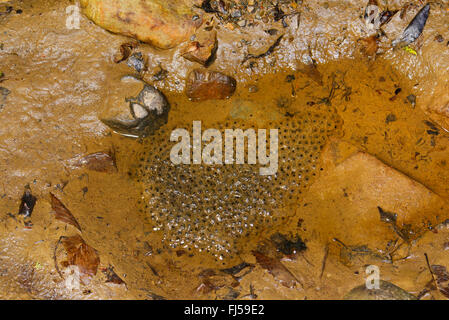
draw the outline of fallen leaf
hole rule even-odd
[[[112,266],[108,266],[110,267],[104,269],[103,272],[107,278],[106,283],[122,284],[126,284],[125,283],[114,271]]]
[[[277,280],[284,286],[290,288],[296,287],[297,282],[302,286],[301,282],[278,260],[267,256],[257,251],[252,252],[260,266],[265,269]]]
[[[269,238],[277,250],[279,252],[287,256],[292,256],[307,249],[306,245],[299,235],[291,238],[292,239],[288,238],[284,235],[279,233],[275,233]]]
[[[112,152],[97,152],[85,156],[80,159],[77,164],[79,166],[83,166],[90,170],[107,173],[112,173],[117,171],[115,159],[115,154]]]
[[[95,249],[85,243],[85,242],[80,235],[77,235],[69,237],[64,237],[60,240],[63,246],[67,253],[67,257],[66,266],[74,265],[79,267],[81,278],[90,277],[96,275],[100,259]]]
[[[438,289],[445,297],[449,299],[449,274],[447,271],[446,267],[445,267],[441,265],[432,265],[431,268],[432,272],[436,277],[436,282],[438,286]]]
[[[322,86],[323,84],[322,76],[321,74],[314,63],[309,63],[302,68],[297,70],[310,78],[319,85]]]
[[[56,219],[64,222],[74,226],[79,230],[81,231],[81,228],[79,224],[72,214],[65,206],[56,196],[51,193],[50,192],[51,201],[51,205],[52,209],[55,213],[55,217]]]
[[[115,63],[119,63],[125,60],[130,56],[132,49],[136,48],[138,44],[136,43],[138,42],[129,42],[127,43],[123,43],[120,47],[120,52],[115,55],[114,60]]]
[[[212,269],[205,269],[198,275],[201,280],[201,284],[197,287],[196,291],[201,293],[206,294],[214,290],[218,290],[224,287],[238,287],[239,283],[236,278],[228,274],[221,274]]]
[[[363,53],[370,57],[375,56],[377,52],[378,48],[378,37],[376,36],[371,36],[361,40],[363,47],[362,49]]]

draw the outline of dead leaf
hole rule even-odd
[[[362,50],[364,54],[370,57],[371,57],[375,56],[378,50],[378,37],[376,36],[371,36],[360,40],[362,44],[363,45]]]
[[[117,171],[114,152],[97,152],[85,156],[78,161],[77,166],[83,166],[90,170],[107,173],[112,173]]]
[[[224,287],[238,287],[239,283],[236,278],[231,275],[227,274],[221,274],[212,269],[205,269],[197,276],[201,279],[201,284],[197,287],[196,291],[205,294],[215,290],[218,290]]]
[[[72,214],[65,206],[56,196],[51,193],[50,194],[51,200],[51,204],[52,208],[55,213],[55,217],[56,219],[64,222],[74,226],[79,230],[81,231],[81,228],[79,224]]]
[[[321,74],[314,63],[309,63],[302,68],[298,70],[300,72],[310,78],[320,86],[324,85],[323,84],[322,76]]]
[[[78,266],[82,278],[89,277],[96,275],[100,259],[95,249],[85,243],[85,242],[80,235],[77,235],[69,237],[64,237],[60,240],[63,246],[67,253],[67,260],[65,264],[68,266],[73,265]]]
[[[138,42],[129,42],[127,43],[123,43],[120,47],[120,52],[115,55],[114,60],[115,63],[119,63],[125,60],[130,56],[132,49],[136,48],[138,44],[136,43]]]
[[[259,263],[261,267],[265,269],[277,280],[284,286],[290,288],[296,287],[296,282],[303,286],[301,282],[278,260],[267,256],[257,251],[252,252],[256,259],[257,263]]]
[[[436,281],[438,288],[438,289],[445,297],[449,299],[449,274],[447,271],[446,267],[445,267],[441,265],[432,265],[431,268],[432,272],[436,277]]]
[[[107,278],[106,283],[122,284],[126,284],[125,283],[114,271],[112,266],[109,266],[109,267],[102,270],[105,275]]]

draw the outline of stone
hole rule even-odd
[[[188,76],[186,84],[186,94],[192,101],[201,101],[213,99],[226,99],[234,94],[236,87],[236,79],[219,72],[206,70],[207,69],[194,69]]]
[[[216,52],[218,47],[217,35],[215,30],[210,31],[206,31],[202,30],[202,32],[200,32],[196,35],[195,40],[187,44],[183,49],[181,55],[186,59],[195,62],[199,63],[205,66],[208,66],[214,61]]]
[[[111,32],[132,37],[161,49],[173,48],[182,42],[188,40],[190,37],[202,23],[202,17],[198,14],[192,11],[187,0],[168,0],[164,1],[158,0],[81,0],[81,7],[88,18],[101,27]]]
[[[125,136],[136,137],[145,137],[154,134],[159,128],[167,123],[170,106],[164,95],[154,87],[148,84],[144,83],[143,88],[136,97],[128,98],[125,99],[129,106],[128,116],[126,118],[114,116],[102,119],[101,121],[116,132]]]

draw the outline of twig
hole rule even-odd
[[[328,243],[327,245],[326,243],[325,250],[322,263],[321,271],[320,275],[320,279],[321,279],[324,273],[326,265],[327,258],[328,256],[329,248]]]
[[[66,238],[65,236],[61,236],[58,240],[54,250],[53,258],[55,266],[55,268],[58,273],[63,280],[64,278],[61,271],[60,270],[57,263],[56,253],[59,246],[61,242],[61,240]]]
[[[262,58],[271,54],[278,45],[283,37],[283,35],[282,35],[277,38],[277,39],[268,49],[267,51],[258,55],[251,54],[247,54],[247,56],[243,59],[242,64],[246,62],[247,60],[255,58],[254,59]]]

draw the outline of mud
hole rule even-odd
[[[152,299],[160,298],[311,299],[341,299],[352,289],[365,282],[365,264],[375,264],[380,268],[381,278],[422,299],[447,298],[428,284],[431,279],[424,252],[432,265],[449,266],[446,253],[449,186],[447,118],[435,109],[445,105],[448,81],[449,51],[445,41],[434,41],[437,34],[449,41],[447,2],[433,3],[425,29],[415,45],[417,56],[400,49],[391,50],[389,43],[398,37],[421,7],[417,0],[402,20],[398,13],[384,28],[387,37],[382,37],[376,58],[365,56],[360,39],[370,36],[361,17],[366,4],[362,1],[305,2],[297,5],[302,14],[287,16],[285,29],[280,21],[260,21],[258,25],[232,28],[218,22],[216,59],[209,68],[234,77],[238,85],[232,97],[226,100],[190,101],[184,93],[186,75],[199,65],[181,57],[182,46],[164,51],[139,43],[137,50],[145,57],[148,70],[141,75],[165,94],[171,106],[166,129],[191,126],[193,120],[201,120],[204,126],[279,127],[281,134],[292,121],[314,121],[307,111],[326,107],[325,119],[338,119],[339,129],[318,145],[316,175],[303,187],[296,186],[281,170],[277,183],[256,183],[250,169],[249,186],[263,188],[267,194],[260,197],[257,192],[242,193],[248,201],[274,199],[277,206],[283,207],[281,223],[256,220],[260,230],[250,229],[249,236],[239,238],[230,255],[200,251],[193,245],[173,247],[174,234],[153,217],[160,213],[154,203],[148,207],[148,190],[160,198],[158,187],[168,192],[181,191],[188,196],[201,189],[216,197],[233,191],[228,177],[240,177],[239,168],[229,167],[227,173],[214,175],[223,185],[204,185],[205,172],[190,173],[198,188],[173,189],[155,178],[172,177],[175,172],[164,166],[159,172],[154,167],[135,169],[163,155],[158,142],[168,144],[162,133],[143,139],[131,139],[112,132],[100,119],[118,114],[129,107],[124,98],[136,97],[141,85],[120,80],[135,71],[123,63],[115,63],[114,58],[129,38],[107,32],[82,16],[79,30],[66,29],[66,8],[71,1],[43,1],[28,3],[13,1],[0,3],[0,12],[5,12],[8,4],[15,10],[0,16],[0,86],[8,90],[8,95],[0,98],[0,297],[7,299]],[[78,235],[97,252],[100,260],[97,273],[78,287],[72,284],[73,270],[60,264],[59,239]],[[114,150],[116,170],[101,172],[77,165],[80,158],[92,153]],[[270,239],[277,231],[294,240],[299,235],[307,248],[289,256],[280,252]],[[82,230],[55,218],[50,193],[54,194],[72,214]],[[37,199],[28,225],[18,212],[26,184]],[[196,223],[189,223],[201,229],[206,246],[213,239],[228,241],[230,236],[223,227],[215,233],[207,222]],[[235,206],[225,202],[231,216],[252,218],[243,200]],[[176,216],[182,203],[168,197],[154,202]],[[280,30],[284,36],[270,54],[243,62],[248,55],[257,56],[267,51],[280,36],[264,32],[274,28]],[[286,150],[302,146],[288,131],[282,144]],[[378,206],[396,215],[395,225],[388,223],[379,215]],[[221,271],[243,263],[250,265],[233,276]],[[283,265],[260,264],[255,257],[260,253]],[[110,267],[123,280],[122,284],[108,281]],[[283,201],[284,187],[295,194],[295,201]],[[198,203],[209,210],[216,204],[199,196]],[[294,152],[295,164],[287,163],[283,170],[304,165]],[[162,81],[151,77],[162,68],[168,72]],[[283,276],[298,282],[297,286],[282,285]],[[189,242],[190,238],[181,233],[181,240]],[[410,102],[410,96],[416,97],[416,104]],[[407,1],[399,1],[395,10]]]

